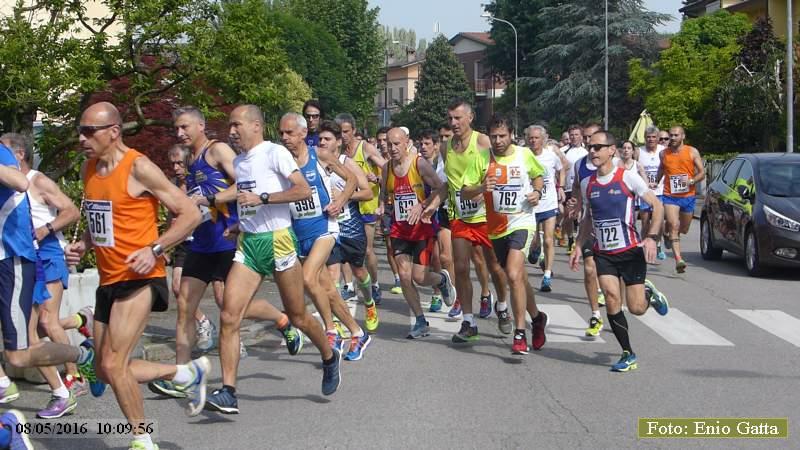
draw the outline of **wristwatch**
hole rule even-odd
[[[156,258],[160,257],[164,254],[164,250],[162,246],[159,244],[155,243],[150,246],[152,250],[154,255]]]
[[[51,223],[47,222],[45,225],[48,230],[49,234],[55,234],[55,232],[54,228]]]
[[[260,194],[260,199],[263,205],[269,204],[270,194],[266,192]]]
[[[650,234],[646,235],[646,238],[649,238],[655,241],[657,241],[659,236],[656,234]]]

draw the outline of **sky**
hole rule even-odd
[[[434,36],[434,23],[439,22],[439,31],[449,38],[462,31],[488,31],[489,27],[486,20],[480,16],[483,11],[481,3],[488,3],[488,0],[368,0],[369,5],[380,7],[379,20],[381,24],[393,27],[412,29],[416,32],[418,40],[424,38],[430,43]],[[682,5],[682,0],[644,0],[645,7],[651,10],[670,14],[676,19],[659,28],[659,32],[677,32],[680,27],[680,15],[678,10]]]

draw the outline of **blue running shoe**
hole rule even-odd
[[[24,415],[20,410],[12,409],[0,416],[0,425],[8,429],[10,436],[10,441],[7,448],[11,450],[32,450],[33,447],[29,439],[28,434],[19,431],[24,431],[27,422]]]
[[[326,331],[326,336],[329,344],[331,348],[337,350],[341,352],[343,347],[343,342],[340,334],[336,331]]]
[[[341,289],[340,294],[345,301],[350,302],[356,302],[358,299],[357,293],[356,293],[355,289],[351,289],[346,285]]]
[[[329,364],[323,364],[322,394],[327,396],[335,393],[339,386],[341,381],[341,370],[340,372],[342,355],[340,351],[336,349],[333,349],[333,361]]]
[[[378,285],[373,284],[371,290],[372,294],[372,298],[374,302],[376,305],[380,305],[382,300],[382,295],[380,286]]]
[[[448,317],[451,318],[455,318],[462,314],[462,308],[461,303],[459,299],[456,299],[455,303],[452,306],[449,312],[448,313]]]
[[[657,247],[657,258],[659,261],[663,261],[666,260],[667,256],[665,252],[663,250],[661,243],[659,243]]]
[[[345,360],[350,361],[356,361],[362,359],[364,352],[369,344],[371,343],[371,337],[369,333],[365,333],[360,337],[352,337],[350,346],[349,351],[344,357]]]
[[[192,361],[189,366],[194,375],[194,379],[186,385],[181,385],[175,384],[175,388],[185,393],[189,400],[186,409],[186,414],[190,417],[198,415],[203,409],[207,400],[207,379],[211,369],[211,364],[208,358],[204,356]]]
[[[551,292],[552,290],[551,283],[552,285],[551,277],[545,276],[544,276],[541,283],[540,291],[543,292]]]
[[[285,341],[288,351],[290,355],[296,355],[302,350],[303,346],[304,336],[302,332],[294,327],[289,323],[283,330],[279,330]]]
[[[443,277],[442,281],[438,287],[441,293],[444,303],[448,306],[452,306],[454,303],[456,295],[455,287],[453,283],[452,278],[450,274],[446,269],[442,269],[440,273]]]
[[[610,370],[616,372],[626,372],[637,369],[638,367],[636,355],[627,351],[623,351],[622,355],[619,361],[613,365]]]
[[[483,319],[487,318],[491,315],[493,302],[493,296],[490,291],[489,295],[480,297],[480,304],[479,317]]]
[[[223,386],[222,388],[214,391],[206,398],[205,409],[218,412],[225,414],[239,414],[238,401],[236,395],[225,387]]]
[[[645,282],[645,292],[646,298],[659,315],[664,316],[669,312],[669,304],[666,296],[656,289],[655,285],[650,280],[646,279]]]
[[[532,248],[529,250],[528,261],[529,263],[533,265],[538,263],[541,252],[541,248]]]
[[[431,300],[429,311],[432,312],[440,312],[442,308],[442,297],[439,295],[432,295]]]
[[[428,336],[429,334],[428,321],[417,321],[407,336],[408,339],[415,339]]]
[[[94,397],[98,397],[102,396],[106,388],[106,384],[98,379],[97,378],[94,365],[95,359],[95,351],[92,339],[85,339],[80,345],[88,350],[89,354],[89,357],[86,362],[78,365],[79,373],[85,380],[89,382],[91,392]]]

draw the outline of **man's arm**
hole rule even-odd
[[[341,177],[346,182],[343,191],[335,199],[331,199],[331,201],[327,208],[329,215],[337,216],[343,207],[352,196],[357,186],[357,181],[355,175],[342,164],[336,157],[324,156],[319,156],[322,161],[328,164],[332,171]],[[328,156],[327,152],[324,153]]]
[[[425,184],[431,187],[433,193],[427,198],[428,205],[424,205],[426,210],[430,209],[435,212],[438,207],[446,197],[447,193],[447,187],[439,178],[434,169],[428,161],[423,158],[419,158],[417,165],[419,172],[422,177]]]
[[[381,201],[385,206],[388,201],[388,193],[389,191],[387,187],[388,171],[392,170],[387,162],[383,167],[381,172],[381,176],[380,187],[381,185],[380,194]]]
[[[364,141],[364,151],[366,158],[370,161],[377,167],[383,167],[387,162],[380,154],[376,147]]]
[[[693,184],[698,183],[705,179],[705,172],[701,156],[696,148],[692,147],[691,149],[691,153],[695,169],[695,174],[693,178]]]
[[[658,170],[656,176],[655,183],[656,185],[660,184],[661,181],[664,176],[663,164],[664,156],[664,152],[667,150],[661,150],[659,153],[659,159],[660,161]]]
[[[482,150],[491,148],[491,142],[488,136],[480,132],[477,141],[477,145],[478,149]]]
[[[353,174],[356,180],[357,190],[350,196],[350,200],[355,201],[367,201],[372,199],[374,195],[371,189],[369,188],[369,184],[364,173],[351,158],[345,158],[344,167]]]
[[[62,192],[56,183],[43,174],[39,174],[33,178],[33,185],[45,204],[57,210],[58,214],[50,224],[54,232],[62,230],[68,226],[78,221],[80,217],[80,213],[78,209],[69,197]],[[47,226],[42,226],[36,230],[37,239],[41,240],[51,232]]]
[[[311,189],[306,179],[299,170],[296,170],[289,175],[288,179],[292,186],[287,190],[270,194],[269,203],[274,204],[289,203],[306,199],[311,196]],[[255,205],[248,205],[253,206],[261,204],[260,197]],[[258,197],[261,193],[255,193],[254,195]]]
[[[235,180],[235,170],[233,162],[236,155],[234,151],[227,144],[220,142],[215,142],[209,149],[207,153],[207,162],[228,176],[231,180]],[[237,192],[236,186],[234,181],[228,188],[221,192],[214,194],[214,202],[226,203],[236,200]],[[206,206],[210,206],[206,197],[198,195],[192,196],[196,204]]]
[[[0,165],[0,184],[5,186],[18,192],[25,192],[30,187],[26,176],[19,170],[12,166]]]

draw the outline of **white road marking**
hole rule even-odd
[[[756,326],[784,340],[797,347],[800,347],[800,320],[782,311],[776,310],[754,310],[730,309],[729,311]]]

